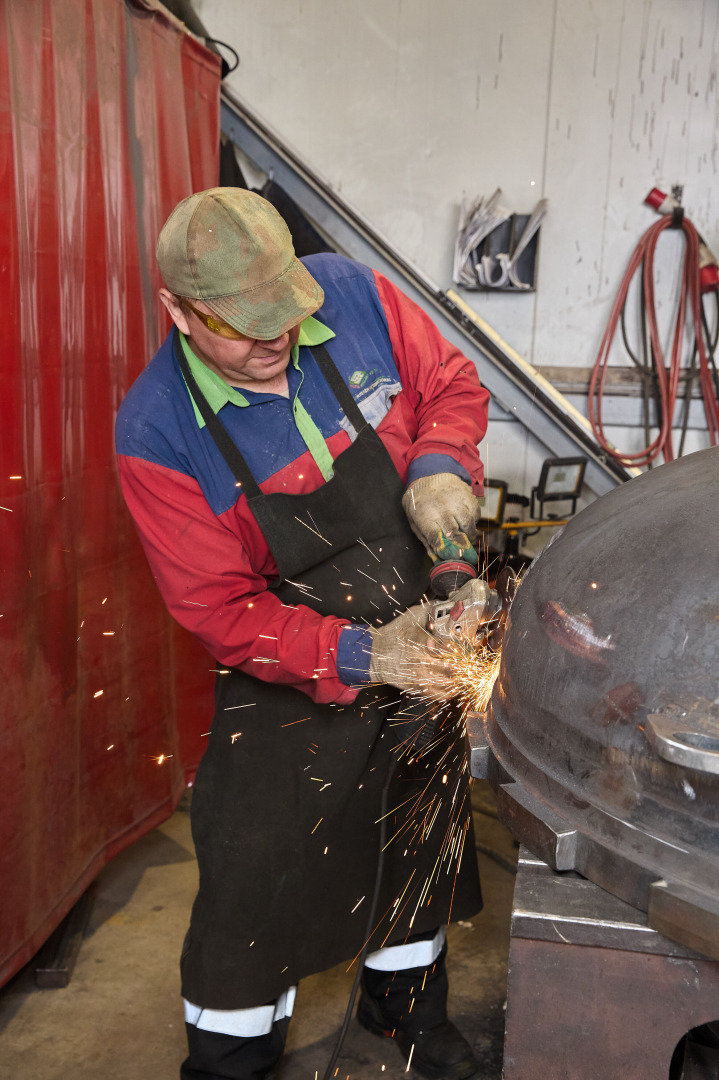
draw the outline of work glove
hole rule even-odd
[[[371,628],[372,644],[369,673],[371,682],[387,683],[401,690],[413,691],[429,697],[451,697],[452,669],[450,655],[426,629],[429,608],[421,604],[412,607],[379,629]]]
[[[410,484],[402,499],[402,505],[412,530],[423,544],[433,560],[462,560],[475,564],[479,563],[477,553],[472,545],[477,539],[476,523],[480,512],[481,500],[472,494],[470,486],[454,473],[439,473],[419,478]]]

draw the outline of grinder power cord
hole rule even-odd
[[[370,676],[372,682],[387,683],[399,689],[450,697],[452,684],[451,655],[442,642],[460,641],[473,646],[489,639],[496,631],[513,594],[508,592],[511,572],[505,573],[499,592],[491,588],[486,581],[474,578],[453,593],[410,608],[379,629],[371,629],[372,641]],[[375,921],[384,867],[384,856],[387,845],[388,796],[391,782],[400,759],[394,757],[387,772],[381,798],[379,850],[375,882],[365,933],[365,944],[357,960],[357,970],[339,1034],[324,1073],[323,1080],[331,1080],[350,1022]],[[441,716],[437,713],[432,717],[422,716],[417,719],[414,731],[408,735],[406,722],[402,724],[403,742],[420,751],[431,743],[441,722]],[[447,1045],[456,1049],[465,1043],[450,1021],[445,1021]]]

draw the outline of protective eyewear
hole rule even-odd
[[[217,316],[209,315],[199,310],[186,298],[180,298],[180,304],[191,311],[207,328],[211,332],[226,339],[235,340],[250,340],[248,336],[235,329],[226,322]]]

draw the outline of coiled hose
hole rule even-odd
[[[694,335],[694,353],[691,366],[698,356],[699,377],[711,446],[719,443],[719,393],[713,361],[713,347],[707,348],[708,328],[702,305],[700,277],[700,237],[694,225],[680,212],[657,221],[645,233],[634,251],[615,299],[596,359],[589,386],[588,414],[596,439],[606,454],[625,465],[650,467],[661,453],[666,461],[673,460],[672,424],[682,373],[682,349],[686,319],[689,314]],[[642,266],[642,308],[650,342],[657,401],[659,431],[655,438],[650,440],[648,418],[646,422],[647,444],[637,453],[625,453],[614,448],[605,437],[602,410],[605,381],[611,347],[620,319],[623,327],[624,309],[631,281]],[[670,358],[667,366],[660,340],[656,313],[654,283],[654,261],[657,243],[662,232],[669,227],[682,228],[685,240],[684,263]],[[691,394],[691,381],[687,389]]]

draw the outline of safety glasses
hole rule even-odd
[[[181,306],[191,311],[206,327],[211,332],[226,339],[235,340],[250,340],[247,335],[242,333],[231,326],[227,322],[216,316],[206,314],[205,312],[199,310],[186,298],[180,298],[180,302]]]

